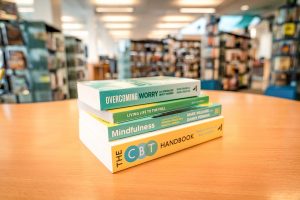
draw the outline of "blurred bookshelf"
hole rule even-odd
[[[122,70],[129,69],[126,74],[125,70],[122,74],[125,74],[130,77],[135,78],[139,77],[156,76],[160,75],[181,77],[194,78],[200,78],[201,70],[201,46],[200,40],[184,40],[172,38],[165,38],[161,40],[131,40],[127,42],[123,52],[119,55],[120,63]]]
[[[30,63],[31,79],[33,83],[33,99],[35,102],[44,101],[48,101],[61,100],[69,98],[68,77],[64,39],[64,36],[60,30],[43,22],[37,22],[25,21],[21,23],[23,24],[26,46],[28,51],[28,55]]]
[[[109,55],[102,55],[100,56],[99,57],[99,62],[91,65],[90,67],[91,77],[92,80],[105,80],[118,79],[119,75],[118,70],[118,62],[116,58],[108,56]]]
[[[281,6],[276,13],[275,19],[273,25],[273,37],[272,60],[272,65],[270,81],[270,88],[277,88],[278,90],[282,90],[282,92],[292,90],[296,91],[299,95],[300,91],[300,57],[300,44],[299,46],[300,39],[300,7],[297,1],[288,1],[285,5]]]
[[[218,17],[212,15],[208,18],[208,22],[206,25],[206,33],[203,37],[202,42],[202,76],[201,76],[203,80],[220,82],[221,80],[220,57],[220,33],[218,25],[220,20]]]
[[[4,102],[15,103],[25,103],[33,101],[32,88],[32,84],[30,78],[30,74],[27,49],[26,48],[25,43],[20,24],[17,20],[1,20],[0,24],[1,32],[1,49],[0,54],[1,64],[0,68],[5,69],[5,74],[3,75],[1,100],[0,101]]]
[[[237,34],[229,32],[219,31],[218,25],[219,23],[219,17],[211,16],[206,26],[207,32],[203,39],[202,57],[203,63],[202,78],[203,80],[219,82],[222,86],[224,90],[228,90],[235,91],[241,89],[249,88],[250,84],[250,73],[252,68],[253,62],[251,54],[251,39],[248,34]]]
[[[159,69],[164,69],[165,65],[168,65],[168,62],[164,62],[163,58],[164,56],[164,50],[162,41],[158,40],[131,40],[130,43],[130,60],[131,76],[134,78],[141,77],[154,76],[161,75],[159,74],[163,71]]]
[[[175,76],[180,77],[182,77],[198,79],[201,77],[201,44],[200,40],[195,40],[173,39],[173,44],[171,47],[173,50],[173,55],[169,54],[169,56],[175,56],[175,59],[171,59],[176,62],[174,63],[170,62],[175,66]]]
[[[10,103],[22,103],[39,102],[61,100],[69,98],[69,90],[65,48],[64,39],[64,35],[57,29],[43,22],[19,21],[14,20],[4,21],[6,20],[0,22],[1,34],[1,68],[5,69],[5,75],[2,82],[1,102]]]
[[[231,33],[225,32],[221,32],[220,56],[220,63],[222,71],[221,74],[223,75],[222,80],[224,90],[236,90],[249,88],[250,84],[250,72],[252,68],[253,60],[250,54],[251,44],[251,38],[247,35],[242,35]]]
[[[70,98],[77,98],[77,81],[82,81],[87,80],[88,74],[86,59],[86,56],[85,47],[82,41],[82,40],[72,36],[65,36],[65,46],[67,62],[68,79],[68,83]]]

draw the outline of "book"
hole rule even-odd
[[[26,48],[22,46],[8,46],[6,47],[5,48],[5,58],[7,63],[7,67],[10,69],[15,70],[23,70],[27,68],[28,68],[27,57]]]
[[[8,0],[1,0],[0,7],[0,19],[3,20],[17,20],[19,19],[18,8],[16,2]]]
[[[24,42],[21,29],[18,23],[14,22],[9,22],[5,23],[1,23],[0,25],[3,42],[6,45],[24,45]]]
[[[107,141],[111,141],[133,136],[150,132],[190,122],[208,118],[216,116],[221,114],[221,104],[210,104],[208,105],[200,105],[196,107],[173,111],[159,115],[154,117],[150,117],[128,122],[127,123],[115,124],[109,123],[84,111],[79,108],[79,117],[85,118],[90,125],[91,129],[101,132],[105,137]]]
[[[84,118],[80,118],[80,138],[82,142],[112,173],[114,173],[137,165],[190,147],[222,136],[223,132],[223,117],[220,116],[212,118],[194,122],[165,129],[120,140],[111,142],[105,141],[105,135],[100,131],[91,129],[90,125]]]
[[[195,106],[201,104],[207,104],[210,98],[206,95],[201,95],[201,96],[185,98],[184,99],[172,100],[154,103],[140,105],[114,109],[105,111],[99,111],[89,106],[82,102],[78,101],[78,104],[80,108],[108,122],[113,123],[121,123],[136,120],[142,118],[151,117],[163,113],[179,109]]]
[[[137,78],[131,79],[115,80],[93,81],[84,81],[78,83],[78,99],[96,110],[106,110],[137,105],[157,102],[190,97],[200,95],[200,80],[196,80],[192,79],[171,77],[159,76],[155,77]]]

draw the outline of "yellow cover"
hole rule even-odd
[[[217,117],[217,118],[213,118],[207,122],[184,127],[180,129],[176,129],[172,131],[166,133],[153,136],[117,145],[112,147],[112,160],[113,172],[115,172],[140,164],[172,153],[207,141],[217,138],[222,136],[223,132],[224,117]]]
[[[284,26],[284,34],[289,36],[293,36],[294,35],[296,31],[296,27],[295,23],[285,23]]]

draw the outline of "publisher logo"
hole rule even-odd
[[[193,89],[193,91],[197,91],[197,84]]]
[[[137,146],[131,146],[126,149],[125,154],[125,160],[128,162],[133,162],[137,160],[138,159],[142,159],[148,156],[153,156],[157,151],[158,145],[156,144],[158,143],[153,140],[152,140],[147,143],[142,143]]]

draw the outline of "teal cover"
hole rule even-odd
[[[100,97],[100,110],[107,110],[117,108],[150,103],[163,101],[175,99],[178,99],[200,95],[200,80],[188,79],[184,78],[168,77],[160,76],[158,77],[152,77],[131,79],[117,80],[95,81],[81,82],[83,84],[98,90]]]

